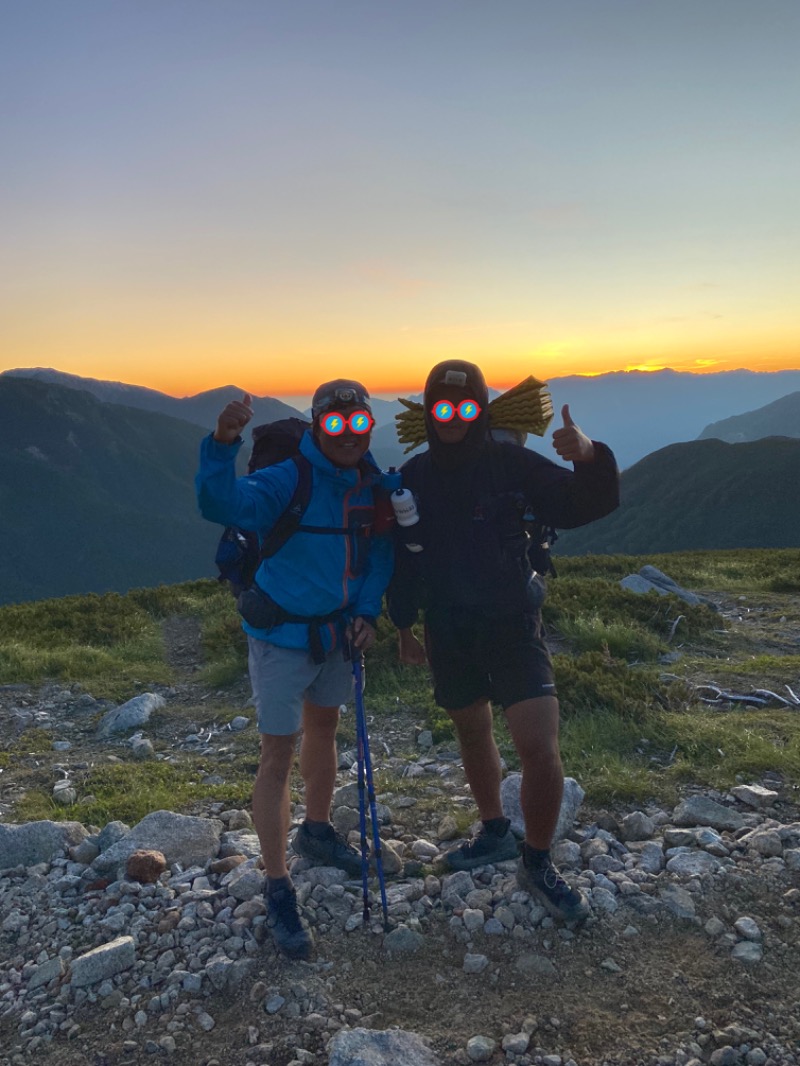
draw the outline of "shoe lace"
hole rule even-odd
[[[568,896],[572,894],[572,891],[567,883],[561,876],[559,871],[551,861],[544,869],[542,873],[542,880],[545,887],[556,896]]]

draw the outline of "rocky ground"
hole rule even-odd
[[[380,796],[391,930],[383,925],[376,878],[371,878],[371,918],[364,924],[361,884],[297,860],[293,875],[318,947],[313,962],[290,962],[275,952],[266,926],[256,845],[247,811],[211,804],[189,816],[156,813],[131,828],[116,822],[91,833],[78,823],[13,826],[13,805],[39,772],[70,781],[70,768],[90,758],[117,757],[132,732],[100,736],[96,726],[105,708],[79,689],[6,687],[0,690],[0,727],[6,735],[34,725],[51,733],[62,773],[49,764],[0,778],[0,1066],[43,1061],[65,1066],[109,1066],[166,1061],[184,1066],[400,1064],[452,1066],[477,1062],[554,1066],[737,1064],[776,1066],[800,1063],[800,815],[794,790],[773,774],[723,794],[689,789],[675,808],[572,809],[556,855],[567,878],[584,889],[593,915],[579,928],[558,927],[516,886],[513,863],[450,875],[437,875],[437,858],[460,839],[458,819],[441,813],[470,809],[470,799],[452,749],[431,747],[398,712],[372,722],[373,760],[403,775],[407,786]],[[244,689],[233,711],[230,697],[198,692],[190,678],[195,658],[192,630],[173,622],[168,635],[173,659],[186,673],[152,721],[136,730],[156,751],[221,750],[235,730],[257,743]],[[351,757],[343,751],[335,820],[345,831],[355,825]],[[176,710],[203,699],[218,704],[220,732],[196,730]],[[163,853],[168,867],[148,884],[149,869],[129,867],[131,853],[144,848]]]

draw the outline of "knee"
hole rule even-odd
[[[294,757],[296,734],[288,737],[262,737],[261,752],[257,777],[263,779],[269,779],[275,781],[287,781],[290,775]]]
[[[451,716],[458,738],[461,747],[490,749],[494,745],[493,726],[491,711],[484,713],[484,704],[475,709],[476,713],[462,712]]]
[[[560,771],[561,765],[560,750],[557,736],[547,736],[540,737],[537,741],[530,741],[517,747],[518,753],[523,769],[534,769],[540,773],[556,770]]]

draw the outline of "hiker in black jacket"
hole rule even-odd
[[[553,445],[560,458],[574,464],[573,471],[514,444],[495,442],[488,437],[488,391],[481,370],[471,363],[453,359],[434,366],[425,385],[424,407],[429,450],[410,459],[402,468],[403,486],[414,492],[420,522],[398,532],[415,550],[397,545],[394,577],[388,591],[389,615],[399,630],[400,661],[421,665],[428,661],[433,674],[435,699],[450,715],[458,736],[465,773],[483,823],[478,836],[445,856],[451,870],[468,869],[517,857],[517,845],[500,801],[501,765],[493,735],[490,699],[502,705],[522,767],[521,803],[527,832],[516,879],[558,919],[577,922],[589,913],[586,899],[567,885],[551,862],[549,850],[561,806],[563,779],[558,740],[559,711],[551,659],[542,635],[540,610],[545,580],[531,569],[523,513],[534,511],[537,521],[562,529],[580,526],[608,514],[618,506],[618,472],[612,452],[603,444],[591,441],[573,422],[567,406],[562,409],[563,426],[553,433]],[[424,609],[425,648],[410,629]]]

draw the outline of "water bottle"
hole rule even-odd
[[[404,529],[408,529],[419,523],[419,515],[414,496],[410,489],[400,487],[391,493],[390,498],[398,526]],[[406,546],[410,552],[418,552],[422,550],[422,544],[406,541]]]

